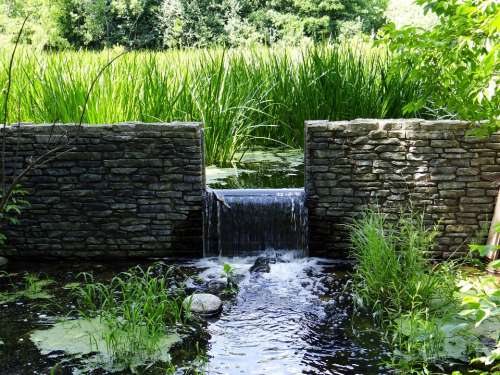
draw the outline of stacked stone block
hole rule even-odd
[[[202,198],[204,191],[203,127],[196,123],[144,124],[138,122],[112,125],[22,125],[9,127],[7,131],[6,173],[8,177],[15,176],[30,158],[56,146],[71,142],[58,157],[32,172],[22,183],[29,193],[27,198],[32,205],[22,213],[20,224],[3,228],[8,238],[7,247],[0,250],[4,255],[29,256],[85,257],[202,256]]]
[[[384,120],[356,120],[339,122],[315,121],[306,123],[305,155],[306,165],[306,189],[309,212],[309,250],[311,254],[331,256],[346,255],[350,245],[347,224],[360,215],[367,206],[377,204],[389,219],[396,219],[404,211],[411,210],[424,212],[427,225],[435,225],[439,232],[434,256],[443,258],[462,255],[468,251],[468,244],[472,241],[481,241],[483,234],[487,232],[498,190],[500,178],[500,134],[494,134],[487,138],[475,138],[467,135],[470,124],[458,121]]]

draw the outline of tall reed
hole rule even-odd
[[[208,164],[228,164],[236,153],[256,144],[282,144],[294,147],[303,146],[303,124],[305,120],[316,119],[346,120],[361,117],[385,118],[403,116],[403,105],[418,95],[418,87],[408,84],[404,67],[397,73],[392,69],[390,56],[383,48],[364,43],[321,45],[302,48],[274,48],[260,47],[230,50],[216,49],[131,52],[114,63],[100,78],[89,101],[85,119],[89,123],[110,123],[128,121],[162,122],[175,120],[204,121],[206,128],[206,159]],[[89,77],[95,76],[98,69],[117,51],[41,52],[24,48],[13,73],[11,121],[50,122],[77,122],[89,83]],[[0,50],[0,86],[7,82],[6,69],[8,46]]]

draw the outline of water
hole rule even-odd
[[[304,150],[296,150],[267,149],[269,150],[256,150],[248,151],[243,154],[237,154],[231,167],[222,168],[213,166],[206,167],[206,178],[208,187],[216,189],[268,188],[300,188],[304,186]]]
[[[323,374],[386,374],[391,372],[380,363],[388,357],[382,348],[377,334],[366,332],[357,335],[352,328],[352,323],[366,326],[367,322],[353,322],[349,295],[341,291],[350,282],[344,268],[333,262],[315,258],[296,258],[292,252],[277,255],[275,263],[270,264],[270,272],[253,274],[248,271],[255,259],[250,257],[227,259],[205,259],[198,262],[198,267],[208,267],[202,276],[206,278],[217,277],[225,261],[229,261],[244,278],[240,283],[240,290],[234,301],[227,305],[220,318],[208,324],[209,340],[207,354],[209,358],[207,373],[212,375],[227,374],[262,375]]]
[[[300,251],[302,256],[307,253],[307,211],[305,205],[305,194],[303,189],[217,189],[207,191],[205,202],[204,219],[205,232],[204,251],[205,256],[231,256],[254,255],[262,251],[271,249],[280,250],[294,249]]]
[[[271,261],[269,273],[252,274],[248,271],[257,257],[221,258],[206,258],[193,261],[165,260],[179,267],[179,271],[191,276],[198,275],[206,281],[220,278],[224,262],[232,264],[241,279],[239,293],[234,298],[225,300],[223,312],[220,317],[205,322],[193,336],[188,337],[171,352],[174,364],[179,368],[188,366],[197,356],[196,341],[200,352],[208,359],[206,374],[250,374],[254,375],[309,374],[369,374],[390,373],[379,363],[388,358],[377,334],[369,331],[356,333],[358,329],[371,327],[369,320],[352,320],[351,300],[343,288],[350,283],[345,264],[316,258],[299,258],[292,252],[269,252],[265,254]],[[42,356],[30,339],[33,329],[46,329],[68,314],[74,307],[70,292],[62,287],[73,280],[80,271],[92,271],[97,280],[105,282],[117,273],[135,265],[137,263],[43,263],[11,262],[7,270],[15,282],[27,271],[41,272],[57,280],[48,290],[57,297],[51,301],[24,301],[0,305],[0,341],[0,375],[48,374],[58,362],[62,371],[56,374],[76,374],[80,362],[60,351]],[[165,364],[149,368],[144,374],[165,374]],[[0,279],[0,290],[8,290],[5,279]],[[105,369],[93,371],[92,374],[110,374]],[[146,267],[152,262],[145,262],[142,267]],[[132,374],[124,370],[121,374]],[[202,292],[206,286],[199,286]]]

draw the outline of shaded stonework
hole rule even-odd
[[[306,122],[305,155],[305,174],[307,201],[309,212],[309,254],[333,257],[346,255],[349,247],[348,230],[346,226],[370,204],[378,203],[381,210],[394,219],[411,203],[416,210],[425,211],[428,225],[436,225],[440,232],[433,255],[437,258],[462,255],[467,252],[467,244],[474,239],[487,234],[500,181],[500,133],[487,138],[474,138],[466,135],[469,124],[457,121],[391,120],[364,120],[338,122],[314,121]]]
[[[4,228],[9,242],[0,252],[5,255],[29,256],[34,255],[66,257],[198,256],[202,256],[202,197],[204,192],[203,127],[197,123],[143,124],[138,122],[112,125],[86,125],[80,128],[74,125],[24,125],[9,127],[7,131],[6,172],[11,177],[24,166],[28,158],[69,139],[75,139],[69,150],[40,168],[36,169],[24,180],[23,185],[29,192],[28,199],[32,206],[23,212],[20,224]]]

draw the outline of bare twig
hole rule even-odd
[[[2,194],[0,201],[0,212],[2,212],[9,201],[17,186],[22,180],[26,176],[34,169],[45,165],[51,161],[56,159],[62,155],[73,150],[72,144],[74,144],[79,137],[89,100],[92,92],[99,79],[106,70],[119,58],[128,52],[126,51],[121,53],[111,59],[100,69],[98,73],[93,79],[87,91],[79,120],[76,126],[76,131],[72,138],[67,137],[65,142],[61,144],[52,147],[48,146],[42,154],[38,157],[29,159],[26,166],[19,173],[13,177],[11,182],[7,187],[5,168],[6,146],[6,131],[8,120],[8,101],[11,88],[11,82],[12,68],[15,56],[15,52],[19,43],[24,27],[28,17],[26,17],[17,37],[15,47],[11,57],[9,68],[9,77],[4,108],[3,136],[2,157],[2,181],[3,185]],[[57,124],[54,121],[49,137],[49,145],[52,141],[54,134],[55,128]]]
[[[6,143],[6,129],[8,121],[9,98],[11,89],[12,81],[12,73],[15,56],[24,28],[29,17],[29,15],[25,17],[25,18],[17,35],[12,53],[9,62],[7,82],[7,85],[5,93],[4,108],[4,114],[2,134],[2,194],[5,195],[6,185],[5,165]],[[3,209],[3,206],[0,206],[0,213]]]

